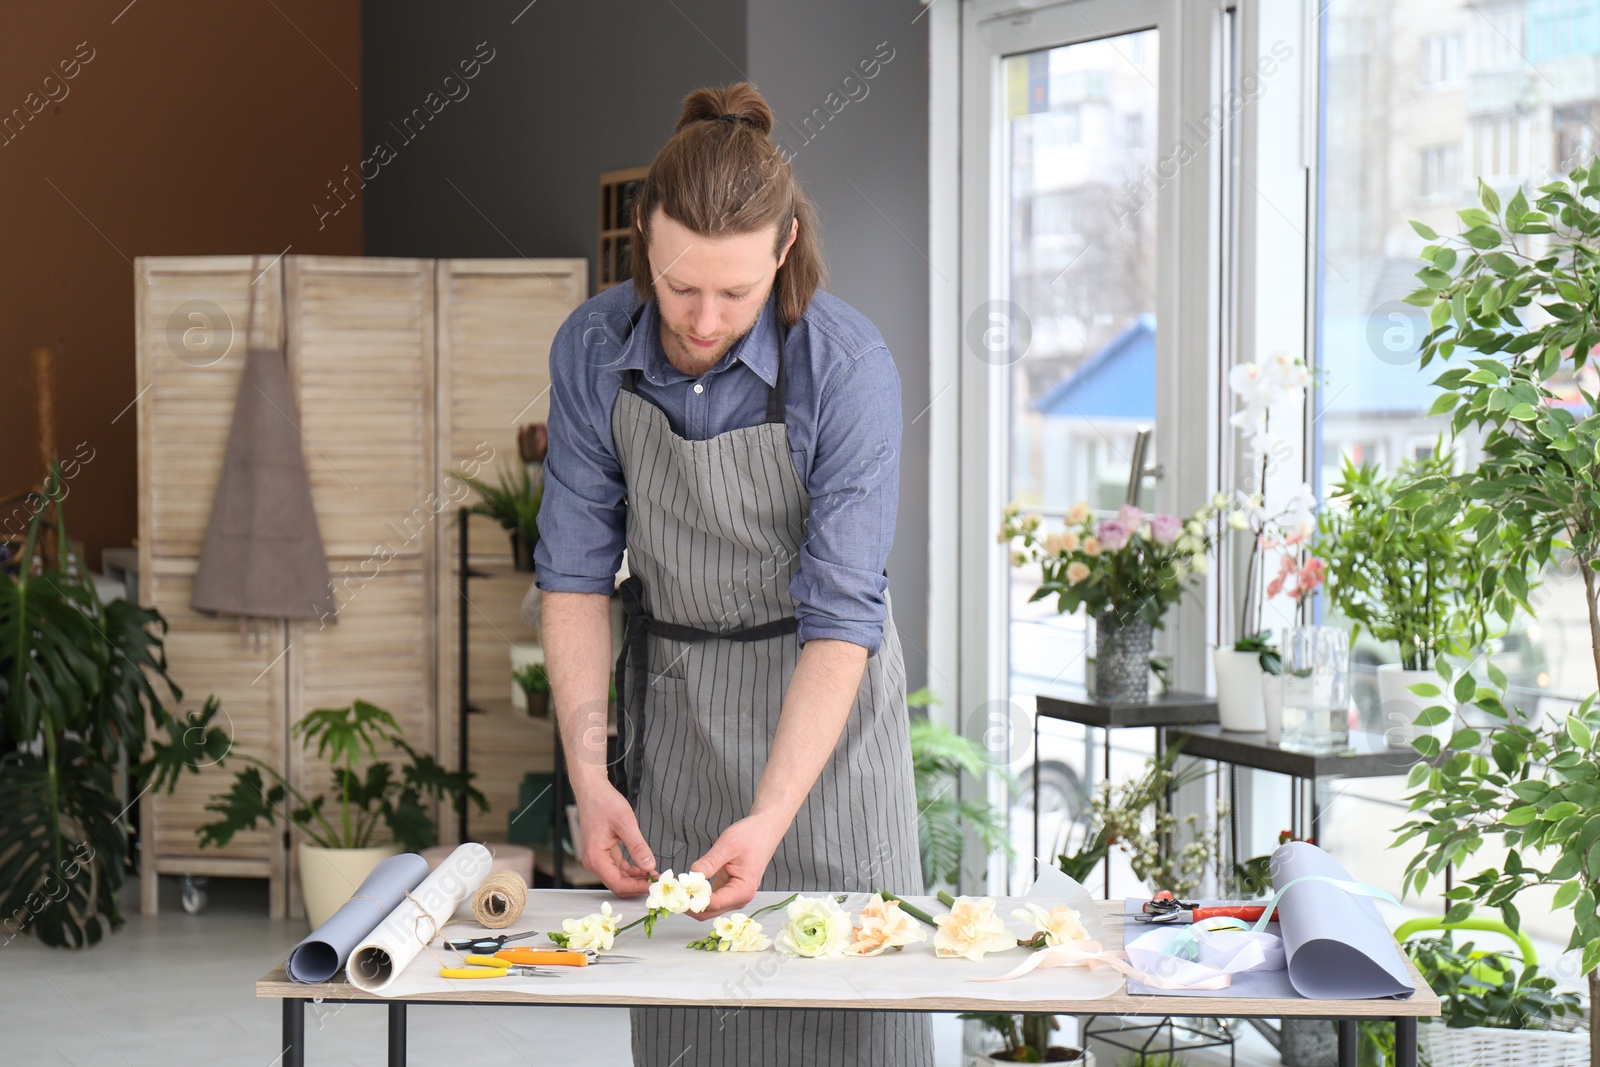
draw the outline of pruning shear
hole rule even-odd
[[[507,935],[493,935],[471,938],[447,940],[443,943],[449,948],[459,952],[469,952],[488,955],[498,952],[509,941],[519,940],[537,935],[538,931],[530,930],[519,933]]]
[[[1141,906],[1141,912],[1134,917],[1138,923],[1185,925],[1203,921],[1210,918],[1227,917],[1249,922],[1259,920],[1266,910],[1266,905],[1254,904],[1228,904],[1205,906],[1179,900],[1169,891],[1161,890]],[[1278,915],[1275,908],[1269,921],[1277,921]]]
[[[642,957],[601,954],[591,950],[572,950],[545,948],[517,947],[496,952],[493,957],[505,962],[518,965],[585,966],[592,964],[644,962]]]
[[[440,968],[439,977],[454,979],[483,979],[513,976],[520,977],[560,977],[560,972],[543,970],[534,967],[514,964],[510,961],[487,955],[470,954],[465,957],[465,966]]]

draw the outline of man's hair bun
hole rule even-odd
[[[772,110],[760,92],[751,83],[744,82],[722,88],[702,88],[691,93],[685,98],[684,107],[675,130],[680,131],[693,123],[707,120],[727,122],[730,126],[748,125],[763,135],[770,135],[774,122]]]

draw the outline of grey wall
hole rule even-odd
[[[926,680],[928,557],[928,259],[928,25],[917,0],[747,0],[749,76],[772,104],[779,123],[774,137],[795,152],[791,163],[820,210],[832,291],[867,315],[880,329],[894,355],[901,379],[904,420],[899,513],[889,568],[891,590],[912,688]],[[893,55],[868,81],[857,64],[872,59],[884,43]]]
[[[363,133],[368,153],[386,141],[395,154],[364,187],[365,253],[376,256],[587,256],[595,265],[598,172],[647,164],[671,132],[684,94],[699,86],[751,79],[773,104],[780,125],[774,136],[794,153],[793,164],[821,213],[832,291],[867,314],[883,332],[900,370],[905,421],[897,534],[888,572],[912,687],[924,684],[927,623],[927,259],[927,42],[917,0],[626,0],[549,0],[462,4],[407,0],[363,5]],[[446,103],[409,142],[395,128],[476,51],[482,41],[495,51],[459,100]],[[864,78],[859,63],[877,60],[876,76]]]

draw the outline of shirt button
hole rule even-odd
[[[697,383],[694,387],[694,392],[697,394],[703,393],[704,387],[702,383]]]

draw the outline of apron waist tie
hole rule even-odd
[[[715,631],[663,621],[650,616],[643,608],[643,582],[633,574],[619,588],[624,610],[624,630],[622,646],[616,662],[615,677],[618,702],[618,730],[616,755],[608,763],[608,779],[628,800],[631,806],[636,806],[642,773],[642,744],[643,708],[648,686],[648,636],[652,635],[675,641],[698,642],[710,640],[761,641],[798,631],[798,620],[793,615],[731,631]]]

